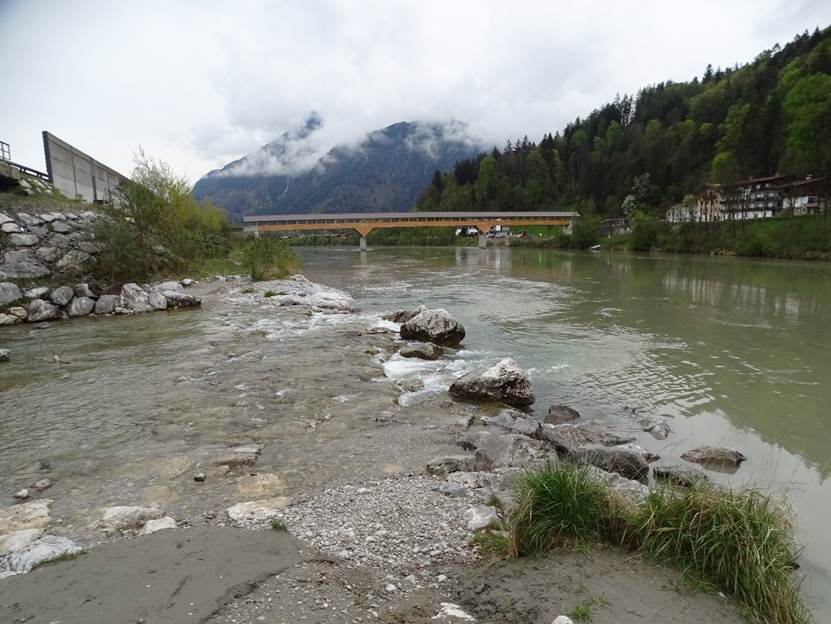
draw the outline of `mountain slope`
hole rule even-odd
[[[242,214],[336,213],[353,212],[406,211],[412,209],[421,191],[436,169],[445,169],[477,152],[482,146],[467,135],[465,126],[457,122],[447,124],[400,122],[369,134],[358,144],[337,146],[315,161],[310,138],[322,121],[313,115],[301,129],[283,135],[259,150],[203,177],[194,185],[193,194],[197,199],[205,198],[228,211],[230,217],[238,221]]]

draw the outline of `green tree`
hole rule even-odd
[[[526,196],[531,209],[540,209],[546,206],[553,198],[553,185],[550,178],[548,167],[541,154],[539,149],[533,149],[528,156],[528,179],[526,185]]]
[[[491,208],[496,199],[499,189],[499,179],[500,175],[496,159],[491,156],[486,156],[479,164],[478,175],[474,186],[477,204],[483,209]]]
[[[831,76],[824,74],[815,74],[800,80],[788,94],[784,101],[784,109],[788,124],[785,153],[782,159],[782,169],[795,174],[814,174],[831,172]]]

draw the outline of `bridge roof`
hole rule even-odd
[[[319,222],[328,221],[343,222],[359,220],[400,220],[427,219],[455,219],[475,221],[479,220],[483,221],[516,218],[530,219],[565,218],[575,218],[580,216],[576,211],[525,211],[523,212],[393,212],[361,213],[324,213],[268,215],[245,215],[242,221],[246,223],[271,222],[303,222],[308,221]]]

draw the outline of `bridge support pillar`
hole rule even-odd
[[[487,248],[487,239],[485,235],[480,233],[478,241],[478,248],[483,249]]]
[[[360,238],[359,247],[360,251],[367,251],[367,240],[365,236],[361,235]]]

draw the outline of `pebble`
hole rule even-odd
[[[14,498],[18,499],[19,500],[25,500],[29,498],[30,494],[29,490],[27,488],[23,488],[14,494]]]
[[[205,481],[207,476],[203,473],[201,472],[194,475],[193,480],[200,483]]]

